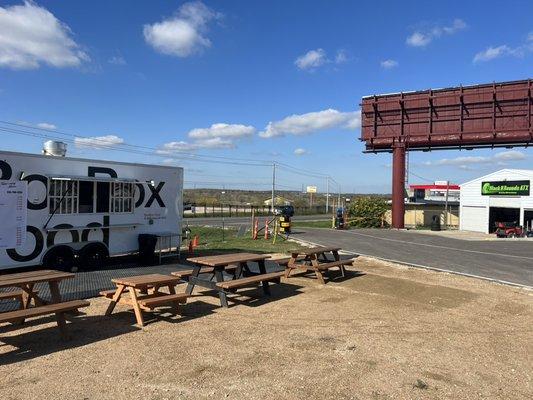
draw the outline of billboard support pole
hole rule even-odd
[[[404,143],[398,143],[393,146],[393,163],[392,186],[392,227],[398,229],[403,229],[404,225],[405,203],[404,204],[405,184],[405,167],[406,151]]]

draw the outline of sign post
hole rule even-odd
[[[313,193],[317,193],[317,186],[307,186],[307,193],[309,193],[310,197],[310,208],[313,204]]]

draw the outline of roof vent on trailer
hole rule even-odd
[[[56,141],[50,140],[45,142],[44,141],[42,153],[45,155],[60,157],[65,157],[67,149],[67,144],[63,142],[59,141]]]

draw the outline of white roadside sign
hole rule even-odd
[[[24,245],[26,236],[27,204],[27,182],[23,181],[0,181],[0,248],[15,248]]]

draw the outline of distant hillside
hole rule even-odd
[[[264,201],[271,198],[271,191],[225,190],[223,194],[221,189],[184,189],[184,203],[190,203],[200,205],[206,204],[211,205],[221,204],[242,205],[250,204],[253,205],[262,205]],[[276,196],[280,196],[288,200],[296,207],[304,207],[309,206],[310,198],[309,194],[298,191],[286,191],[280,190],[276,192]],[[348,198],[353,199],[357,197],[368,196],[372,196],[383,197],[389,199],[391,195],[375,194],[363,194],[343,193],[340,198]],[[325,205],[326,201],[326,197],[325,193],[313,194],[313,205]],[[337,193],[330,193],[330,199],[337,199]]]

